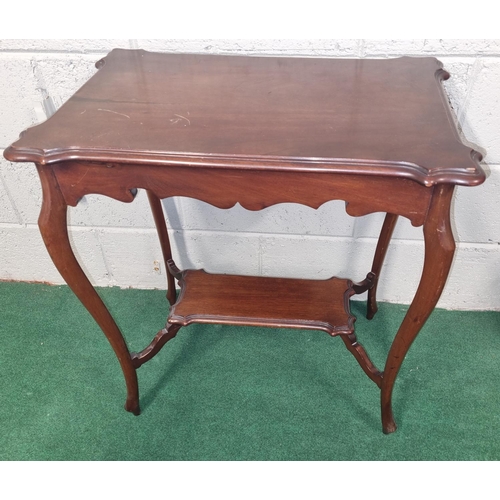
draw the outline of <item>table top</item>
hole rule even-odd
[[[116,49],[96,64],[100,70],[47,121],[28,130],[3,153],[10,161],[30,161],[46,164],[73,159],[91,161],[165,165],[182,164],[190,166],[316,171],[407,177],[428,186],[441,182],[474,186],[484,181],[484,173],[479,164],[482,156],[461,142],[441,82],[449,76],[437,59],[405,57],[385,60],[263,57],[152,53],[141,50]]]

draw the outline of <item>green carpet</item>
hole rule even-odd
[[[68,287],[18,283],[0,283],[0,378],[0,460],[500,460],[500,313],[435,311],[410,350],[402,368],[394,391],[394,411],[399,430],[388,436],[381,432],[378,388],[366,376],[340,340],[321,332],[279,329],[194,325],[184,329],[152,360],[138,370],[142,412],[138,418],[124,411],[125,386],[119,365],[105,337]],[[108,287],[99,291],[125,335],[131,351],[143,349],[164,324],[168,310],[163,291],[122,290]],[[385,354],[407,307],[381,303],[379,312],[370,323],[364,317],[364,303],[353,303],[358,338],[381,369]]]

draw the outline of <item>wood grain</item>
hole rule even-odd
[[[350,314],[349,299],[354,293],[352,281],[343,279],[333,278],[326,280],[309,280],[213,274],[200,270],[192,271],[188,270],[182,273],[180,281],[181,293],[168,318],[168,322],[185,326],[194,323],[216,323],[323,330],[332,335],[353,333],[354,316]]]
[[[460,142],[441,83],[449,76],[437,59],[431,57],[415,58],[406,57],[387,60],[218,56],[150,53],[145,51],[115,49],[98,64],[99,71],[47,121],[26,131],[21,138],[3,153],[11,161],[33,161],[43,164],[58,162],[69,158],[105,162],[133,162],[198,166],[208,165],[239,169],[245,167],[307,171],[327,171],[373,175],[403,176],[428,186],[443,182],[467,185],[481,184],[485,177],[479,165],[480,155]]]

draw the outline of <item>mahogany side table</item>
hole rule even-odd
[[[382,430],[387,434],[397,429],[390,406],[395,379],[408,349],[436,305],[447,279],[456,246],[450,224],[450,204],[455,185],[476,186],[485,180],[480,154],[461,143],[440,81],[450,77],[436,58],[401,58],[385,60],[362,60],[165,54],[116,49],[96,64],[100,70],[47,121],[26,131],[3,153],[8,160],[36,163],[44,193],[39,225],[46,247],[58,271],[104,331],[121,364],[127,386],[126,411],[140,413],[136,369],[154,356],[182,327],[194,323],[217,323],[315,329],[340,337],[371,380],[381,389]],[[173,261],[161,199],[174,196],[191,197],[225,209],[239,203],[250,211],[285,202],[294,202],[316,208],[329,200],[344,199],[348,215],[359,216],[375,212],[386,213],[370,272],[360,284],[334,277],[327,280],[306,280],[210,274],[202,270],[179,270]],[[168,298],[171,308],[166,325],[142,352],[130,353],[120,330],[75,258],[67,233],[67,209],[88,193],[102,194],[124,202],[132,202],[139,187],[147,191],[167,268]],[[368,291],[367,318],[372,318],[377,311],[376,290],[381,268],[398,216],[406,217],[415,226],[423,226],[425,257],[421,280],[413,300],[389,350],[383,372],[377,369],[356,339],[349,303],[350,296]],[[175,280],[180,283],[181,293],[176,299]]]

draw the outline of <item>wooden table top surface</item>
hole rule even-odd
[[[442,182],[466,185],[481,184],[485,175],[479,164],[482,156],[460,141],[441,81],[449,76],[437,59],[431,57],[372,60],[168,54],[153,53],[140,50],[115,49],[97,64],[100,70],[47,121],[28,130],[3,153],[10,161],[30,161],[45,164],[73,159],[106,162],[198,165],[231,168],[262,168],[345,172],[408,177],[428,186]]]

